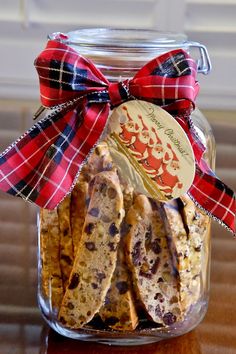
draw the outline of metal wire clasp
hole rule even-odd
[[[200,58],[197,60],[198,70],[199,73],[202,73],[206,75],[211,71],[212,67],[209,55],[207,50],[205,46],[197,42],[189,42],[187,43],[190,49],[191,48],[195,48],[199,49],[200,54]]]

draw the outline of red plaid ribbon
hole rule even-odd
[[[40,81],[41,101],[44,106],[53,109],[51,113],[41,120],[0,155],[0,189],[12,195],[21,197],[26,200],[33,202],[43,208],[53,209],[70,192],[87,157],[99,140],[107,122],[110,107],[116,106],[123,102],[134,98],[148,101],[159,105],[173,115],[186,132],[194,150],[196,161],[196,174],[193,184],[189,190],[189,194],[196,204],[235,233],[235,222],[236,204],[234,192],[217,178],[207,165],[202,158],[204,149],[197,136],[191,121],[190,115],[199,88],[196,79],[197,68],[194,60],[184,51],[180,49],[171,51],[160,56],[147,63],[132,79],[121,82],[110,83],[94,65],[91,61],[81,56],[69,46],[56,41],[49,41],[46,48],[35,61],[35,65],[38,72]]]

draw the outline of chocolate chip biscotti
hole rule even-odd
[[[59,222],[58,217],[57,210],[51,210],[41,209],[39,217],[40,246],[41,268],[41,283],[42,293],[47,302],[51,302],[51,308],[57,313],[61,303],[63,295],[63,287],[61,271],[60,264],[60,237]]]
[[[178,280],[172,264],[171,255],[167,243],[166,233],[163,222],[160,215],[159,205],[154,202],[151,203],[147,197],[143,195],[139,195],[134,199],[134,203],[127,214],[126,218],[126,222],[130,227],[126,241],[127,253],[130,269],[133,275],[134,284],[139,298],[149,317],[154,321],[165,326],[170,325],[181,319],[182,314],[178,289]]]
[[[103,304],[108,290],[111,284],[111,279],[116,265],[117,255],[117,246],[120,240],[120,235],[119,228],[124,215],[123,206],[123,198],[118,177],[116,172],[110,171],[97,174],[92,182],[91,196],[79,245],[77,251],[68,285],[62,303],[59,314],[59,319],[63,325],[73,328],[79,328],[90,321],[99,310]]]

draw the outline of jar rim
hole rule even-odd
[[[188,46],[187,36],[182,33],[166,32],[153,29],[142,29],[110,28],[80,28],[80,29],[64,33],[55,32],[49,35],[49,39],[54,39],[59,40],[64,43],[70,45],[94,47],[98,48],[99,47],[104,48],[134,49],[153,50],[159,48],[172,48]]]

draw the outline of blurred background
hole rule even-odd
[[[43,48],[48,34],[55,31],[65,32],[84,26],[97,27],[105,27],[110,26],[128,28],[154,28],[165,31],[185,32],[190,40],[198,41],[207,46],[213,65],[213,70],[209,77],[205,78],[199,77],[202,83],[201,96],[198,103],[203,107],[209,109],[223,109],[232,110],[236,108],[236,89],[235,85],[236,69],[235,63],[236,55],[236,0],[98,0],[69,0],[65,1],[51,0],[0,0],[0,46],[1,50],[0,65],[0,98],[11,98],[38,99],[37,77],[33,65],[33,60]]]
[[[33,124],[32,117],[39,104],[39,95],[38,80],[33,64],[35,58],[45,46],[48,34],[56,31],[65,32],[83,27],[152,28],[164,31],[185,32],[190,40],[197,41],[207,46],[214,70],[208,76],[200,75],[201,91],[197,104],[209,120],[215,133],[217,144],[217,173],[227,183],[236,190],[236,36],[236,0],[95,0],[0,0],[0,147],[1,151]],[[0,352],[4,354],[13,353],[37,353],[42,321],[37,306],[37,246],[36,209],[32,206],[0,192]],[[211,310],[199,330],[202,339],[203,353],[233,353],[229,349],[236,348],[235,329],[232,325],[233,317],[232,302],[236,297],[236,289],[231,282],[236,279],[235,262],[235,242],[230,234],[214,223],[213,230],[214,235],[213,246]],[[204,344],[204,338],[211,339],[211,345],[222,341],[219,351],[213,352],[210,344]],[[227,338],[233,338],[233,348]],[[217,302],[220,298],[224,298],[219,307]],[[14,337],[14,351],[11,341]],[[223,325],[219,327],[219,318]]]

